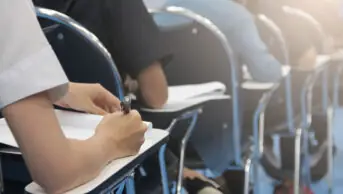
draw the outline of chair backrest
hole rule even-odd
[[[298,20],[306,21],[310,26],[312,26],[313,31],[311,31],[320,41],[318,42],[316,46],[320,53],[325,52],[325,45],[326,35],[324,30],[320,23],[311,15],[307,13],[302,10],[287,6],[283,6],[282,8],[283,12],[287,15],[285,16],[288,17],[295,21]]]
[[[170,85],[178,85],[202,83],[212,81],[220,81],[226,85],[228,93],[232,98],[232,112],[234,140],[235,158],[236,162],[240,162],[240,130],[239,107],[239,72],[237,62],[229,43],[224,35],[212,22],[205,18],[186,9],[178,7],[168,7],[163,10],[150,10],[161,30],[165,35],[169,43],[168,47],[174,55],[172,62],[166,68],[166,73],[168,81]],[[164,21],[169,21],[171,25],[162,24],[157,21],[162,21],[164,17]],[[180,20],[182,22],[174,22]]]
[[[255,18],[255,22],[259,32],[260,37],[267,46],[270,53],[271,53],[278,59],[280,63],[285,65],[289,65],[289,56],[287,46],[287,44],[280,28],[270,19],[266,16],[262,14],[258,14]]]
[[[164,11],[156,12],[152,13],[161,30],[165,35],[168,41],[168,46],[172,51],[174,55],[172,62],[166,66],[166,72],[168,80],[171,85],[192,84],[201,83],[211,81],[220,81],[226,84],[229,89],[233,81],[231,78],[232,64],[235,59],[231,48],[226,49],[229,45],[226,40],[224,41],[217,32],[221,33],[215,26],[206,19],[200,16],[200,18],[196,15],[183,8],[177,13],[168,8]],[[157,21],[161,18],[164,19],[163,23]],[[189,15],[185,14],[192,13]]]
[[[36,8],[36,13],[45,34],[48,40],[56,54],[60,62],[70,81],[82,83],[99,83],[108,90],[119,98],[123,99],[123,89],[120,75],[109,53],[106,49],[100,42],[95,35],[90,32],[75,21],[69,17],[61,13],[52,10],[41,8]]]

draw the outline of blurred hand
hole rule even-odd
[[[73,83],[69,83],[69,90],[67,94],[59,101],[55,104],[66,108],[70,108],[75,110],[82,111],[93,114],[105,115],[106,114],[115,112],[120,110],[120,100],[118,99],[108,91],[99,84],[89,84]]]
[[[298,64],[297,69],[303,71],[310,71],[315,69],[316,68],[317,58],[317,52],[315,48],[313,47],[309,49],[301,56],[301,57],[298,62]]]
[[[130,77],[131,76],[127,75],[124,83],[124,86],[129,93],[136,93],[138,89],[138,82]]]
[[[140,114],[135,110],[131,110],[128,114],[124,115],[123,113],[119,112],[114,113],[106,115],[98,126],[96,130],[95,136],[100,137],[102,142],[104,143],[104,148],[106,155],[110,156],[110,160],[116,159],[137,154],[141,146],[144,142],[144,135],[147,129],[147,127],[142,121]]]

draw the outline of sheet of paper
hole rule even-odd
[[[182,102],[182,101],[202,96],[215,93],[224,94],[226,90],[226,88],[224,84],[220,82],[208,82],[210,83],[197,84],[187,85],[175,86],[171,86],[169,87],[167,104],[178,102]]]
[[[91,137],[94,133],[97,126],[102,119],[102,116],[67,111],[55,110],[58,119],[61,126],[62,130],[66,137],[76,139],[83,140]],[[18,146],[5,120],[0,118],[0,143],[15,147],[19,147]],[[148,122],[144,122],[148,126],[148,130],[152,128],[152,123]]]
[[[155,129],[151,129],[149,133],[149,136],[141,148],[139,154],[133,156],[115,160],[108,164],[95,179],[92,180],[87,183],[65,193],[66,194],[74,194],[87,193],[91,191],[108,179],[117,172],[122,169],[131,162],[132,162],[136,159],[142,154],[148,150],[154,145],[160,141],[168,136],[168,132],[167,132],[163,130]],[[36,183],[32,183],[26,187],[26,191],[30,193],[39,194],[45,194],[44,190],[38,185]]]
[[[203,103],[208,101],[221,100],[229,99],[232,98],[228,95],[219,94],[213,93],[215,94],[210,94],[194,98],[188,99],[182,101],[168,102],[167,105],[166,103],[162,109],[149,109],[145,108],[141,109],[142,111],[149,112],[159,113],[166,112],[177,112]]]

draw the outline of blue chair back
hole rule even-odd
[[[41,8],[36,8],[37,16],[48,40],[56,54],[60,62],[70,81],[84,83],[99,83],[108,90],[119,98],[123,99],[123,89],[120,75],[114,63],[110,54],[97,38],[97,37],[68,16],[52,10]]]
[[[99,83],[101,84],[119,98],[122,98],[123,94],[121,79],[115,65],[112,60],[111,56],[94,35],[73,20],[67,16],[55,11],[41,8],[36,8],[36,12],[46,36],[62,65],[70,81],[86,83]],[[20,155],[7,155],[2,157],[2,165],[5,167],[3,173],[5,179],[10,180],[18,181],[28,184],[31,180],[31,178]]]
[[[269,18],[266,16],[262,14],[258,14],[255,19],[255,22],[259,32],[259,34],[264,43],[266,44],[268,48],[270,53],[279,60],[281,64],[288,65],[289,65],[289,56],[287,46],[287,44],[285,40],[282,32],[278,26]]]

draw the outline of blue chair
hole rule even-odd
[[[174,85],[195,84],[213,81],[219,81],[225,84],[227,88],[227,94],[232,97],[227,104],[230,104],[226,110],[230,113],[224,118],[220,118],[217,124],[220,128],[229,126],[228,122],[232,121],[232,131],[234,135],[234,155],[232,158],[235,163],[239,165],[241,160],[240,142],[239,99],[239,71],[236,66],[237,63],[232,50],[224,35],[212,22],[201,16],[183,8],[177,7],[168,7],[164,10],[152,10],[152,13],[161,30],[170,42],[169,48],[174,54],[173,61],[167,66],[165,71],[170,85]],[[209,126],[206,122],[205,114],[208,112],[205,107],[203,115],[203,119],[199,119],[197,130],[204,125]],[[225,112],[219,111],[218,116]]]
[[[56,11],[37,7],[36,9],[36,13],[46,37],[52,47],[62,66],[68,78],[71,82],[86,83],[98,83],[120,99],[123,99],[123,89],[120,75],[114,63],[110,54],[98,39],[96,36],[69,17]],[[130,175],[116,186],[109,189],[119,193],[126,188],[129,193],[135,193],[133,181],[133,176]]]
[[[123,89],[120,75],[113,61],[111,56],[104,46],[100,42],[95,35],[67,16],[58,12],[52,10],[41,8],[36,8],[36,13],[45,34],[48,40],[56,54],[60,62],[70,81],[84,83],[99,83],[108,90],[120,99],[123,99]],[[128,172],[124,170],[119,171],[111,180],[107,180],[101,185],[95,189],[94,193],[114,193],[112,192],[121,193],[126,189],[126,193],[135,194],[134,181],[134,175],[132,172],[138,164],[134,164],[134,167]],[[2,164],[5,175],[9,175],[11,179],[24,181],[25,182],[31,181],[20,153],[16,154],[4,154],[4,150],[1,150],[1,160],[7,162]],[[149,153],[157,153],[162,146],[158,145],[149,151]],[[144,161],[147,155],[139,159]],[[162,144],[166,143],[165,139]]]
[[[37,8],[36,10],[38,18],[48,40],[55,52],[60,62],[70,81],[74,82],[89,83],[99,83],[108,90],[120,99],[123,99],[123,89],[120,75],[114,63],[110,54],[101,43],[96,36],[84,28],[76,22],[67,16],[51,10],[41,8]]]
[[[165,33],[172,44],[171,46],[175,54],[173,63],[166,67],[166,72],[169,83],[177,85],[184,84],[190,84],[216,80],[225,83],[228,89],[228,94],[232,96],[231,101],[227,102],[232,109],[225,120],[232,122],[234,150],[234,162],[239,168],[243,167],[246,173],[245,186],[245,192],[248,192],[250,166],[252,158],[251,153],[242,153],[241,146],[240,118],[241,114],[240,103],[243,103],[238,99],[238,95],[242,89],[256,91],[253,87],[248,87],[240,77],[240,72],[235,55],[233,53],[229,43],[219,29],[206,19],[187,10],[177,7],[169,7],[165,10],[159,11],[152,11],[156,22],[160,27],[161,31]],[[267,87],[261,91],[268,93],[264,94],[268,96],[278,87],[278,84],[272,84],[272,87]],[[292,113],[286,112],[290,119],[289,125],[293,124],[293,118]],[[189,166],[196,168],[200,166],[185,162]],[[287,64],[288,56],[284,52],[285,64]],[[192,72],[192,76],[189,76],[189,72]],[[292,126],[290,129],[294,129]]]
[[[260,37],[267,46],[270,53],[279,60],[280,63],[284,65],[290,65],[287,44],[284,38],[283,34],[281,30],[276,24],[274,24],[276,23],[266,16],[262,14],[258,14],[255,18],[255,23],[259,32]]]
[[[272,161],[263,155],[269,155],[271,156],[274,154],[266,153],[267,150],[272,151],[272,149],[261,149],[261,147],[264,148],[263,139],[265,132],[264,126],[265,110],[270,99],[271,93],[274,93],[272,88],[271,92],[265,94],[264,103],[262,99],[259,105],[255,112],[254,121],[254,145],[256,146],[254,150],[254,158],[253,162],[255,165],[254,180],[258,180],[258,176],[259,170],[256,164],[258,163],[260,159],[264,156],[264,158],[262,164],[266,170],[267,174],[277,179],[281,179],[275,177],[281,177],[277,169],[276,164],[276,160],[272,162]],[[284,39],[281,31],[275,23],[264,15],[259,14],[256,18],[256,23],[258,27],[261,37],[269,48],[270,52],[277,56],[278,59],[285,64],[289,64],[288,55],[287,43]],[[329,102],[326,102],[327,98],[323,100],[323,110],[326,111],[326,105]],[[289,136],[293,136],[295,132],[295,128],[291,128]],[[323,87],[326,87],[327,82],[325,77],[323,75]],[[314,164],[323,164],[324,160],[320,160]],[[314,165],[309,168],[308,172],[314,168],[319,165]],[[293,110],[292,106],[287,106],[289,111],[294,111]],[[255,192],[258,192],[258,181],[255,188]],[[288,97],[291,98],[291,94],[286,89],[286,95],[288,92]],[[327,95],[327,91],[323,90],[323,96]],[[294,126],[302,125],[298,121]],[[321,75],[325,74],[325,65],[324,67],[324,71]],[[328,153],[331,153],[329,146]],[[327,124],[330,124],[330,118]],[[331,167],[328,163],[328,169]],[[332,131],[331,130],[330,126],[328,131]],[[293,112],[289,112],[289,116]],[[331,161],[328,158],[327,161]],[[292,101],[290,98],[290,103]],[[256,130],[259,128],[261,130]],[[292,125],[288,125],[289,127]]]
[[[305,183],[310,187],[311,181],[311,177],[310,173],[311,171],[310,156],[308,148],[309,142],[309,135],[311,123],[312,113],[312,94],[313,86],[315,82],[319,75],[323,73],[325,68],[322,67],[315,70],[312,74],[308,76],[302,88],[301,97],[301,123],[297,127],[294,134],[289,135],[295,135],[295,139],[294,168],[294,193],[299,194],[300,182]],[[266,133],[264,124],[265,122],[265,112],[269,102],[272,96],[275,92],[278,86],[276,86],[265,94],[261,100],[255,112],[253,122],[255,127],[253,127],[255,144],[252,161],[251,161],[254,165],[253,177],[254,185],[254,193],[259,193],[260,189],[259,186],[260,182],[259,179],[260,173],[260,169],[258,165],[264,153],[264,137]],[[248,187],[248,183],[246,183],[246,188]]]
[[[308,185],[309,187],[312,182],[311,179],[311,169],[309,149],[309,134],[310,128],[312,121],[312,112],[313,114],[312,108],[313,104],[312,102],[313,88],[316,80],[321,74],[325,73],[325,66],[322,66],[312,73],[312,75],[309,75],[304,84],[301,94],[301,114],[302,120],[301,124],[297,129],[296,133],[295,152],[295,166],[294,189],[294,194],[300,194],[299,188],[300,181]],[[332,146],[329,146],[328,153],[332,152]],[[332,118],[326,122],[330,123],[332,122]]]
[[[167,66],[165,70],[169,84],[174,85],[194,84],[212,81],[220,81],[225,83],[229,87],[231,98],[224,101],[235,101],[231,108],[237,113],[232,119],[222,113],[219,108],[218,121],[215,126],[224,127],[228,126],[227,121],[233,119],[234,132],[235,149],[240,150],[240,135],[238,107],[238,85],[235,85],[233,89],[227,83],[237,79],[237,75],[233,71],[230,76],[230,64],[235,64],[231,48],[226,42],[225,36],[210,22],[206,19],[188,10],[178,7],[168,7],[163,10],[150,10],[156,20],[161,30],[167,38],[170,43],[169,48],[173,54],[173,61]],[[212,103],[216,104],[218,102],[206,102],[203,107],[203,113],[199,116],[195,131],[204,125],[213,127],[213,123],[206,121],[207,113],[213,110]],[[205,166],[201,160],[190,160],[189,156],[185,161],[186,167],[195,168],[202,168]],[[182,185],[180,173],[177,182],[176,192],[180,194]],[[231,158],[240,161],[240,151],[239,151]],[[218,69],[209,67],[210,61],[221,67]],[[214,58],[213,61],[208,57],[204,62],[205,56],[210,56]],[[210,76],[202,76],[205,71]],[[216,74],[220,74],[220,79],[216,79]],[[181,155],[188,154],[181,151]],[[176,23],[172,20],[177,17]],[[182,129],[182,124],[177,127]],[[192,76],[189,76],[189,72],[192,72]],[[195,71],[197,67],[200,71]],[[233,94],[230,92],[233,90]]]
[[[262,14],[258,14],[255,19],[256,24],[262,39],[267,46],[270,53],[271,53],[279,60],[282,65],[286,67],[290,65],[290,62],[288,50],[287,43],[281,30],[271,19],[266,16]],[[287,75],[285,79],[285,91],[286,109],[286,113],[287,117],[286,118],[289,131],[294,130],[294,116],[292,98],[291,75]]]
[[[340,64],[341,60],[335,61],[331,59],[326,63],[324,71],[322,74],[322,82],[321,86],[322,90],[322,108],[325,114],[327,114],[328,122],[328,144],[329,148],[328,153],[328,159],[327,157],[328,162],[327,166],[328,170],[328,175],[327,178],[330,191],[333,187],[333,179],[332,181],[333,175],[333,147],[332,126],[334,110],[338,106],[339,92],[339,84],[338,82],[340,74],[342,68]],[[301,18],[305,20],[310,24],[312,24],[314,30],[313,33],[316,33],[319,38],[324,41],[322,41],[319,46],[318,44],[320,53],[325,55],[328,52],[326,44],[326,41],[328,37],[325,31],[319,22],[313,17],[309,14],[301,10],[290,7],[284,6],[283,11],[289,16],[295,18],[293,19]],[[332,103],[330,103],[329,96],[328,80],[331,81],[329,75],[333,74],[334,79],[333,80],[334,85],[333,90]],[[332,65],[336,63],[338,65]]]

